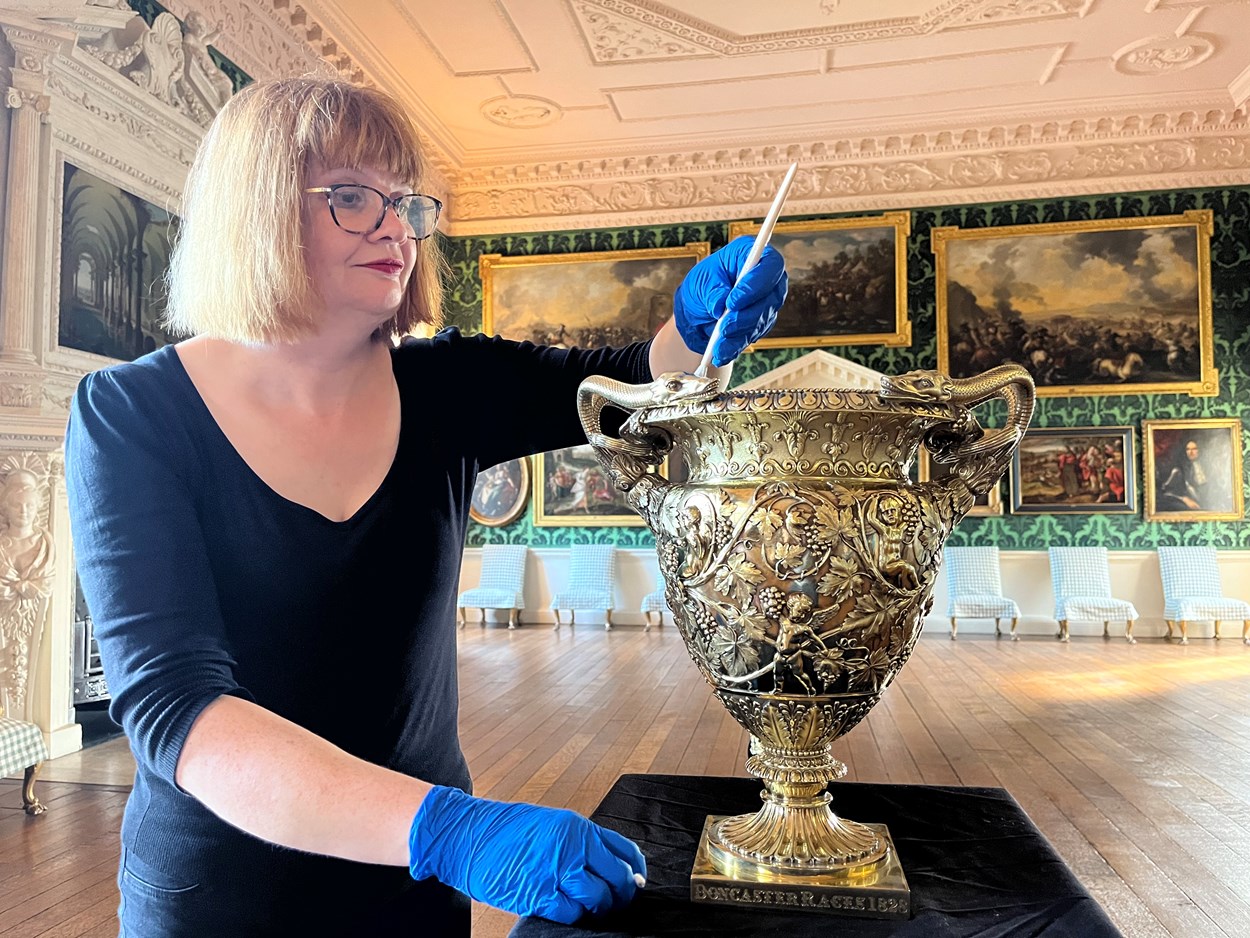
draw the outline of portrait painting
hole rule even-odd
[[[535,455],[534,524],[540,526],[640,526],[645,523],[627,502],[624,493],[615,487],[596,457],[592,447],[587,444]]]
[[[58,345],[126,362],[173,341],[160,324],[166,302],[165,274],[178,219],[163,208],[67,162],[64,167],[59,285]]]
[[[1143,421],[1144,476],[1147,488],[1145,516],[1147,520],[1180,522],[1193,521],[1242,520],[1244,512],[1241,423],[1238,418],[1208,418],[1204,419],[1164,419]]]
[[[483,333],[547,346],[587,348],[624,345],[651,338],[672,315],[674,292],[697,261],[709,255],[710,246],[707,242],[693,242],[682,247],[510,257],[482,254],[479,264],[483,290]]]
[[[753,344],[757,348],[867,344],[902,346],[911,344],[911,331],[907,313],[906,249],[910,228],[910,212],[891,212],[878,216],[816,221],[777,223],[769,243],[784,256],[790,285],[783,310],[769,335]],[[759,222],[732,222],[729,238],[759,233]]]
[[[529,496],[530,474],[528,457],[508,460],[482,470],[478,475],[470,503],[470,517],[481,524],[492,527],[507,525],[518,518],[524,510]]]
[[[1027,431],[1014,454],[1010,472],[1013,514],[1046,513],[1135,513],[1137,509],[1134,450],[1134,428],[1129,426],[1034,428]]]
[[[1002,482],[1001,479],[986,493],[976,497],[973,506],[967,513],[968,517],[997,516],[1004,514],[1001,492]],[[917,457],[917,480],[922,483],[943,478],[951,474],[954,468],[950,465],[933,460],[928,450],[922,446]]]
[[[931,233],[936,259],[938,369],[957,378],[971,377],[1004,362],[1017,362],[1031,371],[1039,396],[1079,396],[1134,393],[1183,393],[1207,397],[1218,393],[1213,347],[1209,246],[1213,223],[1210,209],[1179,215],[1011,226],[978,229],[936,228]]]

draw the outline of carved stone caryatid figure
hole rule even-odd
[[[4,520],[0,533],[0,705],[8,715],[21,720],[26,716],[26,693],[32,657],[50,594],[54,554],[51,536],[39,521],[42,496],[39,477],[28,469],[12,469],[0,484],[0,519]]]

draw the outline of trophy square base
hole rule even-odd
[[[783,873],[745,862],[734,865],[732,871],[722,872],[713,861],[709,835],[712,825],[725,816],[709,816],[705,822],[691,876],[691,898],[693,902],[817,912],[835,915],[890,919],[907,919],[911,918],[910,891],[890,835],[884,824],[865,824],[886,841],[888,849],[885,858],[873,864],[839,871],[804,874]]]

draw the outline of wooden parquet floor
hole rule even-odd
[[[1132,647],[1120,640],[1076,639],[1069,645],[1032,637],[1017,643],[970,634],[955,642],[930,634],[870,717],[835,746],[853,781],[1002,786],[1011,791],[1128,938],[1241,938],[1250,934],[1250,648],[1237,641],[1198,641],[1186,647],[1148,640]],[[480,795],[591,811],[620,773],[632,772],[741,775],[746,739],[700,680],[675,631],[579,626],[573,632],[533,626],[514,632],[470,626],[460,635],[461,735]],[[115,935],[115,864],[124,788],[47,782],[39,787],[50,812],[34,820],[21,814],[17,782],[0,782],[0,934],[8,938],[64,938]],[[478,906],[473,924],[476,938],[503,938],[513,918]]]

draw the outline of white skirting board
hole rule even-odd
[[[1023,635],[1045,635],[1057,633],[1048,557],[1046,551],[1013,550],[1000,552],[1004,594],[1020,604],[1022,615],[1017,631]],[[1133,630],[1138,638],[1158,637],[1167,634],[1162,615],[1163,599],[1156,552],[1152,551],[1110,551],[1111,590],[1116,597],[1133,602],[1141,616]],[[551,595],[567,585],[569,551],[565,548],[533,548],[529,554],[523,623],[555,623],[550,606]],[[640,624],[645,620],[639,610],[642,597],[657,587],[658,565],[654,549],[618,549],[617,609],[613,614],[613,624]],[[1250,601],[1250,551],[1219,551],[1219,559],[1224,595]],[[933,613],[926,622],[927,630],[948,632],[946,577],[939,573],[934,592]],[[467,548],[464,555],[459,589],[476,587],[480,576],[481,548]],[[995,626],[992,620],[959,619],[959,635],[992,634]],[[1073,621],[1069,625],[1072,636],[1102,635],[1102,622]],[[1211,637],[1214,628],[1210,622],[1189,625],[1190,638]],[[1222,624],[1221,633],[1227,639],[1240,640],[1241,622]],[[578,624],[604,624],[601,613],[578,613]],[[507,611],[488,611],[487,623],[507,623]],[[1112,636],[1123,636],[1123,623],[1111,623]],[[470,610],[471,623],[478,614]]]

